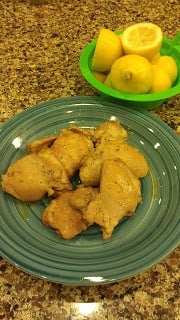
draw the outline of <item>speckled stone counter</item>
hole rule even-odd
[[[96,91],[89,86],[80,74],[78,63],[80,53],[83,47],[93,38],[97,37],[97,32],[102,25],[113,30],[123,28],[135,22],[150,21],[159,24],[166,36],[173,38],[179,29],[180,13],[180,5],[179,0],[150,0],[146,1],[128,0],[95,0],[63,0],[3,0],[0,6],[0,123],[2,123],[17,113],[34,106],[39,102],[67,96],[97,95]],[[134,320],[146,319],[175,320],[180,319],[180,294],[179,282],[180,252],[177,248],[171,255],[150,269],[132,278],[111,284],[91,287],[75,287],[51,283],[47,281],[35,278],[23,272],[0,257],[0,319],[30,320],[34,319],[43,320],[79,320],[84,319],[113,320],[117,319]],[[177,96],[151,112],[164,121],[178,133],[180,125],[180,96]]]

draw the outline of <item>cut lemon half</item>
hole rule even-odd
[[[105,72],[109,71],[111,67],[115,60],[122,56],[122,49],[121,40],[119,36],[112,31],[108,29],[102,28],[99,33],[92,62],[92,70],[94,71],[101,72]]]
[[[144,22],[142,23],[138,23],[131,26],[125,29],[121,37],[121,41],[123,49],[126,55],[127,54],[135,54],[140,55],[145,57],[149,60],[153,59],[153,57],[157,55],[161,47],[162,43],[163,36],[161,28],[155,24],[148,22]]]

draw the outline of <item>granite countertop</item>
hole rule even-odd
[[[144,0],[140,1],[134,0],[100,0],[96,1],[88,0],[66,0],[62,1],[52,0],[5,0],[1,2],[0,17],[0,100],[1,109],[0,118],[0,124],[14,115],[43,101],[70,96],[97,95],[96,91],[87,84],[80,74],[78,63],[80,53],[83,47],[93,38],[97,37],[97,32],[102,25],[113,30],[123,28],[133,23],[143,21],[149,21],[159,24],[166,36],[173,38],[179,29],[180,9],[179,0]],[[179,285],[180,276],[179,271],[179,248],[150,269],[134,277],[110,284],[88,287],[79,286],[77,287],[53,283],[28,275],[4,259],[0,257],[0,319],[30,320],[34,319],[43,320],[77,320],[85,319],[112,320],[117,319],[134,320],[147,319],[176,320],[180,319],[179,311],[180,303],[179,294],[180,290]],[[179,134],[180,122],[180,94],[151,112],[165,122]]]

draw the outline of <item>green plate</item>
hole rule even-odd
[[[49,200],[45,198],[40,202],[28,205],[21,202],[6,194],[0,190],[0,239],[1,255],[13,264],[32,275],[58,283],[81,285],[92,285],[112,282],[133,276],[151,267],[172,252],[179,243],[180,237],[179,229],[180,213],[180,204],[179,200],[180,192],[180,166],[179,139],[167,125],[146,111],[135,109],[129,109],[107,101],[103,98],[89,97],[71,97],[47,102],[28,109],[7,121],[0,129],[0,174],[4,174],[9,165],[26,153],[25,148],[26,142],[41,137],[58,133],[62,128],[68,127],[72,124],[86,128],[94,127],[105,120],[117,118],[129,132],[129,142],[143,152],[148,161],[150,170],[146,178],[142,179],[142,191],[143,201],[138,207],[134,216],[123,220],[115,229],[111,239],[104,241],[98,227],[93,226],[72,240],[64,240],[57,236],[54,230],[44,226],[41,222],[41,213]]]

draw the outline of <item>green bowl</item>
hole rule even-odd
[[[161,55],[167,55],[172,56],[175,60],[177,64],[178,68],[178,76],[175,82],[171,88],[163,92],[150,94],[136,94],[126,93],[108,87],[95,78],[95,77],[92,73],[91,66],[97,39],[92,41],[85,47],[81,53],[79,65],[80,65],[80,70],[83,76],[89,84],[97,90],[100,94],[102,96],[114,102],[119,103],[125,106],[130,107],[137,107],[148,110],[156,108],[162,104],[168,99],[179,94],[180,94],[180,31],[176,36],[174,40],[163,37],[162,47],[160,51]]]

